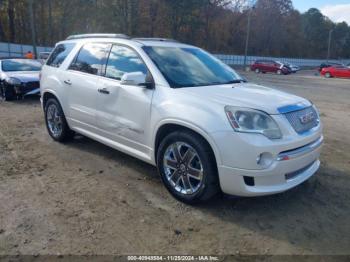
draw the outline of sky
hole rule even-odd
[[[314,7],[320,10],[323,14],[324,15],[329,17],[332,21],[337,22],[341,22],[345,21],[346,22],[350,25],[350,0],[292,0],[293,2],[294,7],[300,11],[300,12],[304,12],[306,11],[310,8]]]

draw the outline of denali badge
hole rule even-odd
[[[308,113],[304,115],[303,115],[299,118],[301,123],[304,124],[306,124],[313,121],[315,117],[314,112],[310,112]]]

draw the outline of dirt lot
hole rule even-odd
[[[251,81],[270,86],[311,99],[319,107],[325,127],[326,140],[322,156],[322,168],[313,178],[295,189],[279,195],[257,198],[235,199],[222,197],[204,205],[193,207],[179,203],[170,196],[162,185],[155,168],[133,158],[86,138],[77,138],[72,142],[64,145],[53,142],[49,137],[44,126],[43,115],[37,98],[29,98],[19,102],[0,102],[0,255],[11,254],[204,254],[350,254],[350,136],[350,80],[319,78],[310,71],[288,76],[243,74]]]

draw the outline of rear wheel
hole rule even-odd
[[[63,142],[73,137],[74,133],[69,127],[62,109],[59,103],[56,99],[50,98],[45,105],[45,117],[47,129],[49,133],[49,134],[54,140],[59,142]]]
[[[277,70],[277,74],[280,75],[282,74],[282,70],[278,69],[280,70]]]
[[[255,71],[255,73],[260,73],[260,69],[256,68]]]
[[[157,166],[163,182],[170,193],[177,199],[188,204],[192,204],[208,200],[217,194],[219,190],[218,178],[215,158],[209,146],[204,139],[194,133],[187,131],[179,131],[170,134],[163,140],[159,147],[157,157]]]
[[[326,72],[325,75],[326,78],[331,78],[332,77],[330,73],[331,72]]]

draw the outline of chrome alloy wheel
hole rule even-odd
[[[186,143],[182,142],[175,142],[168,147],[165,152],[163,159],[163,168],[167,179],[172,187],[178,192],[187,195],[193,194],[197,192],[200,188],[203,182],[203,167],[200,159],[198,154],[195,149]]]
[[[50,104],[47,109],[47,114],[46,114],[48,126],[51,133],[54,137],[58,137],[62,134],[63,128],[63,121],[62,116],[59,111],[59,110],[55,104]]]

